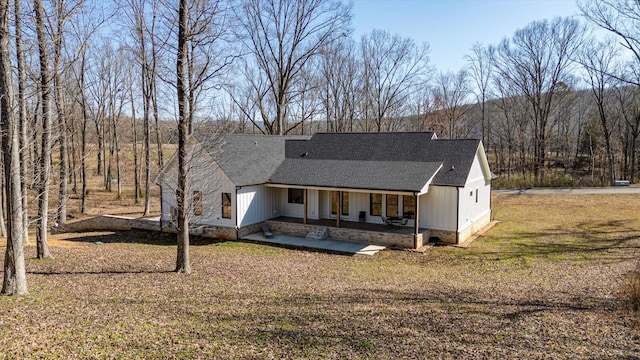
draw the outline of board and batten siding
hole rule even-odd
[[[491,211],[490,207],[491,185],[490,181],[487,181],[480,164],[478,156],[476,156],[472,164],[467,181],[464,187],[460,189],[460,208],[458,220],[458,228],[460,232],[481,218],[486,216]]]
[[[235,200],[235,186],[216,162],[202,147],[198,142],[191,147],[191,158],[189,162],[189,187],[187,199],[190,211],[189,216],[189,222],[195,224],[234,227],[236,223]],[[172,162],[166,170],[161,179],[163,201],[161,208],[163,221],[171,221],[171,208],[177,207],[175,191],[177,187],[177,158],[172,158]],[[231,193],[231,219],[222,218],[222,192]],[[200,191],[202,195],[202,215],[194,215],[192,201],[193,191]]]
[[[280,215],[280,193],[281,189],[266,187],[262,185],[257,185],[239,188],[237,191],[237,209],[238,225],[242,227],[254,224],[276,217]]]
[[[279,189],[280,211],[280,215],[285,216],[299,218],[304,218],[304,208],[303,204],[294,204],[288,202],[288,188],[281,188]],[[319,199],[319,191],[314,189],[309,189],[307,192],[307,215],[309,219],[319,219],[320,212]]]
[[[419,196],[419,208],[420,222],[419,227],[426,228],[437,230],[456,231],[457,198],[457,187],[439,186],[434,185],[429,187],[429,191],[425,194]]]

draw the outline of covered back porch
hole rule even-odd
[[[429,230],[420,228],[419,211],[419,193],[396,191],[368,190],[348,188],[329,188],[274,185],[280,193],[278,217],[268,221],[273,230],[299,236],[305,236],[311,232],[326,229],[329,237],[333,238],[372,242],[407,248],[418,248],[429,239]]]

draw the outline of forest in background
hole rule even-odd
[[[123,177],[133,177],[135,203],[142,202],[147,216],[153,178],[167,160],[165,144],[179,142],[195,130],[218,134],[231,132],[282,135],[353,131],[435,131],[440,138],[481,137],[497,178],[495,186],[582,186],[611,184],[616,178],[637,182],[640,123],[640,5],[631,0],[603,0],[578,2],[581,17],[544,19],[527,24],[497,44],[476,44],[466,55],[468,66],[455,72],[440,72],[429,63],[430,45],[377,29],[355,40],[351,30],[352,3],[336,0],[115,0],[2,0],[1,89],[3,93],[3,163],[5,170],[5,209],[13,217],[20,201],[22,230],[25,234],[29,223],[35,223],[39,257],[49,257],[45,236],[51,223],[65,224],[70,191],[81,197],[81,212],[85,214],[88,177],[100,176],[104,190],[121,196]],[[121,171],[124,153],[133,154],[133,174]],[[87,158],[96,157],[95,174],[88,174]],[[49,196],[56,197],[55,208],[50,207]]]

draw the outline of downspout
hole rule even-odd
[[[459,216],[460,206],[459,201],[460,197],[459,192],[460,194],[460,187],[457,187],[456,211],[455,234],[456,234],[455,239],[455,244],[459,244]]]
[[[162,234],[163,230],[163,221],[164,209],[164,205],[162,199],[163,199],[162,195],[163,191],[163,188],[161,184],[157,184],[160,188],[160,197],[161,211],[161,215],[159,219],[159,230]]]
[[[417,192],[415,192],[414,195],[415,202],[414,213],[414,238],[413,249],[417,249],[418,238],[419,230],[419,197]],[[423,243],[424,245],[424,240]]]
[[[492,187],[491,182],[490,180],[489,187],[489,202],[490,218],[490,222],[493,221],[492,201]]]
[[[234,197],[235,199],[234,204],[235,202],[236,216],[235,221],[236,223],[235,228],[236,236],[236,240],[240,240],[239,235],[239,230],[238,217],[239,219],[238,209],[237,194],[239,189],[241,189],[241,186],[236,186]]]

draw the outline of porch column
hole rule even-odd
[[[414,248],[417,248],[418,237],[419,231],[419,203],[418,199],[419,197],[417,193],[415,193],[414,196],[415,201],[414,218]]]
[[[342,208],[342,191],[339,191],[337,192],[338,196],[337,203],[338,201],[336,212],[336,227],[340,228],[340,219]]]
[[[308,213],[307,206],[308,193],[306,192],[309,191],[305,188],[304,190],[303,188],[303,224],[307,224],[307,217]]]

